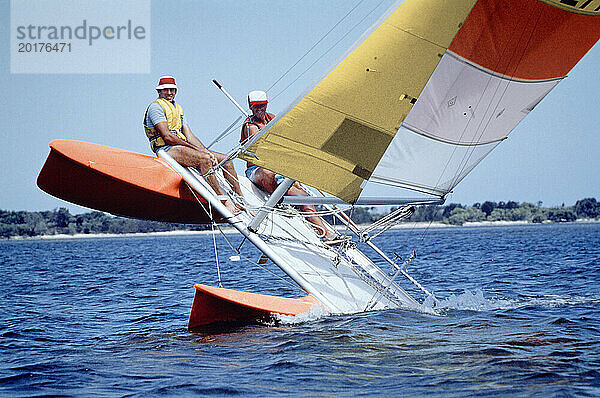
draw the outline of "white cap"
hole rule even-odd
[[[267,104],[268,102],[267,98],[267,94],[263,91],[255,90],[256,91],[251,91],[248,95],[248,102],[249,106]]]
[[[161,76],[159,80],[158,86],[155,88],[158,90],[166,89],[168,88],[172,88],[177,89],[176,83],[175,82],[175,78],[171,76]]]

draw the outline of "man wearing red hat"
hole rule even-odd
[[[245,120],[242,127],[240,143],[244,143],[276,116],[266,112],[268,102],[266,93],[263,91],[251,91],[248,96],[248,104],[253,114]],[[247,161],[246,176],[255,184],[270,193],[273,193],[279,184],[283,181],[285,177],[281,175],[257,166]],[[326,228],[321,217],[315,215],[306,217],[308,221],[314,224],[323,235],[325,241],[330,241],[337,238],[337,234]],[[302,189],[299,184],[295,184],[288,190],[287,195],[296,196],[308,196],[307,192]],[[308,214],[315,214],[317,209],[312,205],[304,205],[300,207],[302,211]]]
[[[174,100],[177,90],[175,79],[171,76],[164,76],[159,79],[159,84],[156,88],[159,98],[147,107],[143,122],[145,131],[150,143],[152,151],[156,153],[160,148],[168,151],[169,155],[183,166],[198,167],[217,195],[224,195],[214,174],[207,175],[213,165],[216,165],[225,159],[226,155],[208,150],[192,132],[184,116],[182,107]],[[234,167],[231,162],[225,162],[224,167],[224,176],[231,185],[235,193],[242,196],[240,187]],[[235,212],[239,211],[229,199],[223,202],[230,211]]]

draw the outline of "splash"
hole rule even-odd
[[[546,295],[541,297],[531,298],[526,305],[535,305],[545,307],[561,307],[582,305],[591,304],[596,304],[600,303],[600,296],[570,296],[564,297],[557,295]]]
[[[279,323],[287,325],[294,325],[317,320],[327,316],[329,314],[322,306],[318,305],[313,305],[309,311],[296,315],[290,315],[276,314],[276,318]]]
[[[465,289],[462,294],[456,295],[452,294],[447,298],[436,303],[436,308],[443,310],[459,310],[482,311],[488,311],[500,309],[505,309],[513,306],[514,304],[511,300],[492,298],[494,299],[485,299],[482,289],[476,289],[473,293]]]
[[[516,309],[529,306],[554,307],[570,306],[593,303],[600,303],[600,296],[583,296],[563,297],[556,295],[548,295],[540,297],[533,297],[525,299],[486,298],[482,289],[478,288],[473,291],[465,289],[462,293],[457,295],[453,294],[444,299],[438,299],[434,296],[429,296],[420,304],[416,306],[404,308],[405,309],[436,316],[442,316],[451,311],[473,311],[478,312]],[[321,319],[331,315],[321,306],[316,306],[312,307],[309,311],[296,315],[289,315],[275,314],[273,325],[277,324],[288,325],[296,325]]]
[[[462,294],[456,295],[452,294],[447,298],[439,300],[433,297],[427,297],[424,302],[420,305],[418,309],[423,312],[429,314],[440,315],[451,310],[480,311],[488,311],[511,308],[515,308],[515,302],[507,299],[489,299],[484,297],[484,293],[480,288],[474,291],[464,290]]]
[[[556,307],[571,306],[594,303],[600,303],[600,297],[596,296],[570,296],[564,297],[556,295],[547,295],[539,297],[533,297],[522,299],[490,298],[484,297],[484,292],[479,288],[473,291],[464,290],[463,293],[456,295],[452,294],[447,298],[439,300],[433,297],[427,297],[422,304],[418,307],[418,311],[429,314],[440,315],[452,310],[479,311],[510,310],[529,306],[552,307]]]

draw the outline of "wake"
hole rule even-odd
[[[472,311],[481,312],[486,311],[509,310],[532,306],[544,307],[545,308],[571,306],[600,303],[600,296],[571,296],[547,295],[535,297],[528,297],[516,299],[508,298],[497,298],[499,297],[486,298],[482,289],[478,288],[473,291],[465,290],[459,295],[452,294],[446,298],[435,300],[429,296],[418,308],[425,313],[442,315],[450,311]]]

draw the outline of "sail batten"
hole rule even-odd
[[[442,143],[451,144],[461,146],[472,146],[485,145],[489,143],[499,142],[503,141],[508,137],[502,137],[495,139],[493,139],[488,142],[464,142],[464,143],[452,141],[437,137],[432,137],[431,134],[415,126],[405,123],[403,123],[401,127],[403,127],[412,132],[423,136],[431,138],[433,140],[438,141]]]
[[[540,83],[544,82],[562,80],[566,76],[561,76],[549,78],[521,78],[500,73],[477,64],[455,53],[450,49],[446,51],[447,55],[474,68],[479,70],[492,76],[511,81],[526,83],[532,82],[535,83]]]

